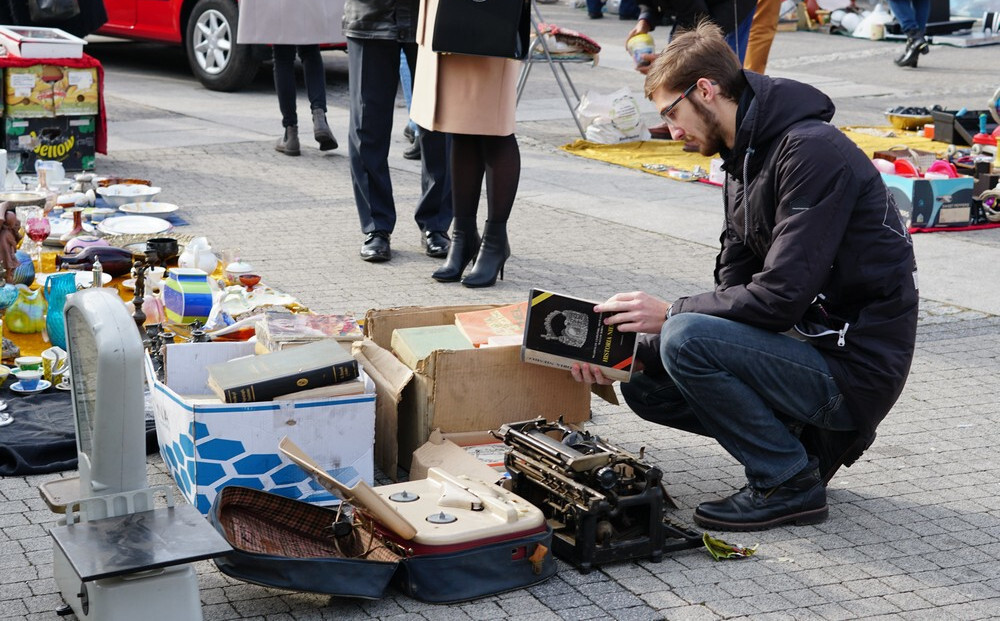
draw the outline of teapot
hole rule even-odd
[[[215,271],[219,261],[216,255],[213,253],[206,237],[197,237],[188,243],[178,259],[178,266],[185,268],[196,268],[201,270],[210,275]]]

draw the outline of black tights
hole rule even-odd
[[[508,219],[516,196],[520,173],[520,157],[518,145],[514,135],[500,136],[453,134],[451,153],[451,179],[455,217],[476,217],[485,175],[488,210],[487,219],[492,222],[505,223]]]

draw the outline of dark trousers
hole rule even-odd
[[[325,72],[321,57],[319,45],[273,45],[274,64],[273,73],[283,127],[298,126],[296,107],[296,84],[294,66],[296,51],[303,64],[304,77],[311,110],[320,109],[326,112],[326,97]]]
[[[400,49],[404,51],[411,74],[415,71],[416,44],[385,40],[348,38],[350,114],[348,146],[353,188],[362,232],[367,233],[378,230],[392,232],[397,222],[388,159],[396,95],[399,83]],[[452,200],[447,156],[449,139],[445,134],[422,129],[417,136],[421,147],[421,196],[416,208],[415,221],[422,231],[447,231],[452,218]]]

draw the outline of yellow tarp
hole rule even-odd
[[[583,157],[640,170],[669,178],[671,170],[692,172],[696,165],[709,172],[711,158],[683,151],[681,141],[656,140],[609,145],[579,140],[560,148],[566,152]],[[916,133],[895,130],[890,127],[846,127],[840,129],[870,157],[874,152],[898,146],[903,146],[935,152],[942,156],[947,147],[945,143],[935,142]],[[666,170],[655,170],[648,167],[662,167]]]

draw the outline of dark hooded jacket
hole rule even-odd
[[[740,102],[734,148],[723,154],[726,173],[725,225],[715,271],[715,290],[675,301],[672,313],[695,312],[726,318],[768,330],[802,335],[822,352],[861,432],[869,436],[901,394],[914,352],[918,299],[915,262],[911,240],[890,193],[869,158],[838,129],[829,124],[835,108],[828,96],[806,84],[744,72],[748,83]]]

